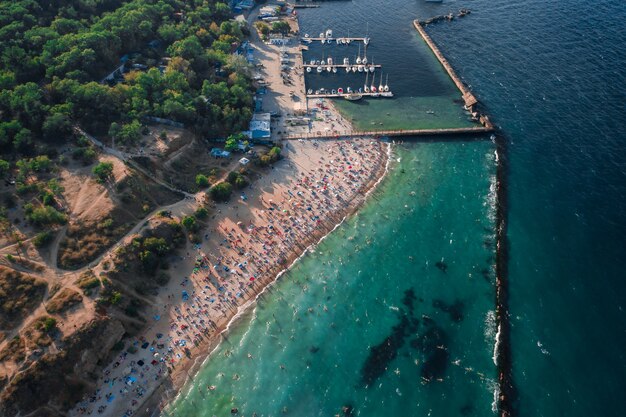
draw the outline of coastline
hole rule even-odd
[[[176,398],[184,386],[199,370],[227,335],[232,327],[237,325],[238,320],[252,308],[256,306],[258,299],[276,283],[284,273],[288,272],[296,262],[306,255],[308,251],[316,246],[361,208],[385,177],[388,171],[391,160],[392,145],[388,142],[384,154],[384,164],[380,164],[377,171],[370,178],[367,185],[363,186],[363,192],[355,196],[351,203],[340,212],[328,217],[335,220],[310,238],[302,250],[295,250],[288,259],[288,266],[279,270],[267,283],[259,287],[248,300],[244,302],[230,318],[219,322],[216,332],[205,343],[191,349],[191,359],[180,364],[178,368],[170,375],[169,380],[163,380],[159,385],[146,399],[140,409],[134,414],[140,416],[159,416],[166,406]],[[171,386],[165,387],[163,382],[170,382]]]

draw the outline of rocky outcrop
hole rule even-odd
[[[80,400],[88,389],[93,389],[101,363],[109,356],[114,345],[121,339],[125,331],[120,321],[107,317],[99,317],[86,324],[71,335],[58,343],[59,348],[56,353],[46,353],[28,368],[15,376],[5,385],[0,393],[0,415],[9,417],[29,414],[37,411],[49,415],[62,414]]]

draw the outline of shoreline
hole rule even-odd
[[[249,312],[251,307],[256,307],[259,298],[267,291],[271,291],[271,287],[278,283],[279,279],[286,273],[302,258],[308,253],[310,249],[315,247],[345,222],[349,218],[357,213],[360,208],[366,203],[369,197],[383,180],[388,172],[391,160],[392,144],[387,142],[387,148],[383,155],[385,160],[363,188],[365,192],[357,194],[355,199],[339,213],[328,217],[332,219],[341,217],[333,226],[313,235],[302,251],[296,251],[287,259],[288,266],[279,270],[267,284],[263,284],[243,305],[237,307],[237,311],[224,324],[219,326],[215,333],[204,344],[192,349],[193,360],[186,361],[170,375],[169,380],[172,384],[168,389],[162,385],[168,380],[163,380],[152,393],[148,396],[139,410],[134,415],[152,417],[160,416],[165,408],[173,402],[187,383],[192,380],[212,354],[219,346],[231,330],[245,314]]]

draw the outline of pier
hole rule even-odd
[[[478,103],[478,101],[475,97],[463,83],[457,75],[451,66],[427,33],[425,31],[421,24],[418,20],[414,20],[413,23],[416,29],[432,51],[462,94],[463,99],[467,108],[470,108]]]
[[[343,64],[312,64],[307,64],[301,65],[305,68],[316,68],[321,66],[325,69],[329,67],[334,68],[348,68],[357,67],[360,65],[368,69],[372,67],[377,68],[382,68],[382,64],[347,64],[349,65]]]
[[[329,132],[319,132],[306,134],[288,135],[281,137],[282,140],[315,139],[346,139],[354,137],[379,137],[388,136],[392,137],[405,136],[442,136],[449,135],[453,136],[458,135],[478,135],[493,132],[493,127],[480,126],[482,127],[454,128],[432,129],[385,130],[373,130],[363,131],[355,130],[347,132],[327,131]]]
[[[336,93],[328,92],[330,93],[311,94],[307,94],[307,98],[313,98],[311,99],[320,98],[344,98],[350,94],[357,94],[363,97],[373,97],[392,98],[392,96],[386,95],[385,91],[381,93],[363,92],[341,93]]]
[[[369,44],[370,39],[366,37],[334,37],[330,38],[324,37],[302,37],[300,41],[308,43],[310,42],[319,41],[319,42],[324,41],[324,43],[333,43],[341,45],[348,45],[352,42],[362,42],[366,44]]]

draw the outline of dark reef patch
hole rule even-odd
[[[369,385],[378,378],[384,374],[387,369],[390,362],[396,358],[399,350],[404,344],[407,336],[409,332],[409,328],[412,327],[411,321],[406,314],[402,314],[400,318],[400,322],[392,328],[391,334],[379,344],[371,348],[368,356],[361,370],[361,377],[363,385]]]
[[[450,304],[445,303],[444,301],[439,299],[434,299],[432,305],[436,308],[440,310],[449,314],[451,320],[455,322],[459,322],[463,320],[464,316],[463,313],[465,305],[462,301],[457,299],[454,303]]]
[[[446,263],[442,261],[437,261],[435,264],[436,267],[442,271],[442,272],[447,273],[447,269],[448,267]]]

